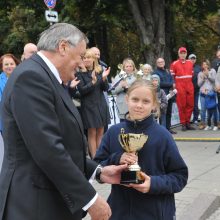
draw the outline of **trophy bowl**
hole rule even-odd
[[[126,152],[130,153],[134,153],[136,154],[142,149],[148,138],[148,136],[142,133],[142,134],[129,133],[125,134],[124,132],[124,128],[122,128],[118,138],[119,138],[119,142],[122,147]],[[134,183],[139,184],[144,182],[140,174],[141,170],[140,165],[139,167],[138,162],[134,163],[136,164],[129,165],[128,169],[127,171],[123,171],[121,175],[121,184],[125,184]]]

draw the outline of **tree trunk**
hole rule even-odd
[[[129,0],[129,4],[140,35],[140,40],[142,44],[141,51],[143,51],[144,57],[147,63],[151,64],[151,65],[155,66],[155,62],[158,57],[164,57],[165,53],[166,40],[165,35],[165,0]]]

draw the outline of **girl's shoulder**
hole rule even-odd
[[[120,130],[122,129],[120,128],[125,128],[126,124],[125,122],[120,122],[120,123],[113,125],[109,128],[107,132],[111,132],[110,133],[119,131]]]
[[[151,133],[157,137],[159,141],[160,140],[171,139],[173,140],[173,138],[169,131],[163,126],[159,124],[155,121],[155,123],[153,123],[152,128],[151,126],[150,133]]]

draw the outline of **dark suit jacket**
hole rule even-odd
[[[37,54],[19,65],[10,77],[4,91],[2,103],[3,135],[5,147],[5,152],[4,159],[0,176],[0,219],[9,220],[74,220],[81,219],[82,209],[95,195],[96,192],[86,179],[90,177],[98,164],[90,160],[86,159],[85,150],[85,141],[82,124],[79,114],[72,102],[68,94],[49,69],[44,62]]]

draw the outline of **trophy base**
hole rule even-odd
[[[129,171],[123,171],[121,174],[121,179],[120,183],[123,184],[129,184],[131,183],[136,184],[140,184],[144,182],[145,181],[141,178],[139,173],[141,172],[139,171],[131,171],[127,170]]]

